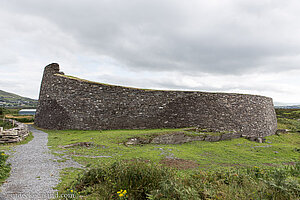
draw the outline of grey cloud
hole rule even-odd
[[[299,27],[298,23],[289,21],[299,15],[291,7],[299,6],[296,0],[287,2],[277,1],[272,2],[266,1],[254,2],[249,0],[242,3],[235,3],[229,0],[217,5],[211,2],[188,1],[144,1],[134,0],[129,2],[120,0],[104,1],[64,1],[54,0],[45,2],[36,0],[26,1],[11,0],[6,2],[6,8],[31,15],[36,15],[57,25],[67,34],[78,42],[84,50],[112,57],[132,70],[177,71],[185,73],[195,73],[204,72],[222,74],[241,74],[267,70],[271,67],[275,71],[279,71],[298,68],[298,65],[290,64],[285,60],[285,69],[271,61],[280,56],[291,56],[300,54],[299,41],[289,34],[298,35],[300,32],[289,32],[291,27],[295,26]]]
[[[42,74],[42,67],[52,62],[58,62],[65,73],[97,81],[136,87],[215,91],[243,91],[279,97],[277,101],[298,101],[299,95],[297,74],[299,74],[300,52],[300,32],[299,15],[300,2],[296,0],[281,1],[277,0],[271,1],[267,0],[255,1],[251,0],[239,1],[228,0],[220,1],[203,1],[193,0],[189,1],[169,0],[161,1],[157,0],[147,1],[133,0],[129,1],[119,0],[75,0],[54,0],[50,1],[30,0],[2,0],[0,4],[0,41],[1,45],[0,54],[0,73],[4,72],[9,85],[2,82],[0,86],[17,93],[36,98]],[[22,70],[17,82],[8,82],[15,79],[15,72]],[[270,76],[275,72],[284,76],[277,76],[276,80]],[[254,79],[259,74],[264,78]]]

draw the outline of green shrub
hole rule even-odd
[[[97,193],[100,196],[105,199],[118,198],[118,192],[122,189],[128,191],[128,196],[132,199],[146,199],[147,194],[151,193],[154,189],[159,188],[160,183],[165,179],[169,179],[174,176],[172,170],[162,167],[156,166],[153,164],[135,161],[130,162],[116,162],[111,165],[107,166],[102,166],[96,169],[92,169],[84,174],[83,176],[79,177],[73,187],[75,191],[84,192],[84,194],[89,194],[93,192]]]
[[[0,152],[0,184],[3,183],[4,180],[9,176],[10,170],[10,165],[5,163],[7,162],[6,161],[8,157],[4,152]]]
[[[126,190],[126,196],[120,198],[134,200],[150,199],[154,200],[163,199],[187,200],[206,199],[245,199],[296,199],[300,196],[299,173],[299,162],[295,165],[278,169],[274,168],[268,169],[262,169],[258,167],[244,168],[239,170],[235,169],[224,171],[211,172],[197,171],[183,175],[177,171],[151,163],[135,161],[131,162],[117,162],[111,165],[103,166],[96,169],[92,169],[81,176],[67,188],[67,191],[73,190],[77,194],[92,197],[96,199],[119,199],[117,191]]]
[[[15,114],[19,114],[18,113],[20,109],[5,108],[1,107],[0,110],[0,115],[13,114],[11,115]]]
[[[295,167],[289,168],[287,171],[287,168],[279,169],[274,169],[269,172],[267,176],[262,179],[261,179],[266,185],[268,189],[272,194],[273,199],[294,199],[297,195],[299,198],[300,194],[300,189],[299,180],[299,170],[296,177],[293,176],[295,171],[299,166],[299,162]]]
[[[13,118],[16,120],[22,123],[29,123],[34,122],[34,118]]]
[[[2,128],[7,129],[13,128],[13,124],[7,121],[4,121],[0,119],[0,127],[4,127]]]

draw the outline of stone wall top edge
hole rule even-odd
[[[197,91],[179,90],[166,90],[152,89],[134,88],[136,87],[122,86],[116,85],[103,83],[91,81],[87,80],[72,76],[62,74],[58,73],[53,74],[56,76],[70,80],[77,81],[90,85],[97,85],[105,87],[112,87],[124,89],[136,90],[146,92],[171,92],[190,93],[206,94],[219,95],[234,95],[241,96],[258,97],[266,99],[273,101],[274,100],[270,97],[265,96],[261,95],[248,94],[236,93],[217,92],[209,92]]]
[[[47,65],[44,70],[48,72],[52,71],[50,72],[52,73],[59,73],[59,64],[55,63],[50,63],[52,64]]]

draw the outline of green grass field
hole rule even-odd
[[[274,135],[266,138],[266,143],[261,144],[242,138],[228,141],[212,142],[199,141],[177,145],[156,145],[150,144],[134,146],[126,146],[122,143],[130,138],[147,134],[165,131],[168,132],[172,129],[165,129],[163,130],[155,129],[153,130],[120,130],[100,131],[54,131],[46,130],[49,134],[49,145],[54,150],[59,151],[64,150],[64,154],[68,155],[83,165],[96,166],[101,163],[106,162],[112,162],[116,160],[129,160],[137,158],[150,161],[159,162],[167,157],[177,158],[195,162],[201,168],[210,169],[214,169],[222,167],[243,166],[278,166],[295,162],[299,159],[300,133],[291,133],[278,136]],[[63,149],[60,146],[71,144],[78,142],[92,142],[95,144],[90,147],[75,147]]]
[[[128,168],[135,166],[128,166],[126,162],[134,162],[137,160],[144,163],[151,163],[157,166],[165,166],[176,171],[175,177],[180,176],[175,180],[186,181],[184,184],[190,185],[193,189],[198,188],[197,183],[186,183],[192,180],[195,174],[206,174],[202,180],[204,185],[215,184],[214,188],[207,189],[208,197],[214,197],[211,199],[218,199],[218,195],[220,195],[220,199],[237,199],[241,198],[282,199],[291,199],[295,198],[295,191],[300,191],[299,186],[300,179],[299,174],[289,176],[286,170],[297,165],[292,171],[299,171],[300,151],[300,120],[278,117],[278,129],[290,129],[288,133],[284,134],[268,136],[265,143],[258,143],[242,138],[225,141],[214,142],[198,141],[177,145],[163,145],[149,144],[133,146],[127,146],[123,144],[130,138],[137,137],[147,138],[152,134],[162,134],[174,131],[181,131],[184,129],[162,129],[140,130],[118,130],[96,131],[64,130],[45,130],[49,135],[49,140],[48,144],[54,153],[59,156],[66,155],[86,167],[85,169],[81,169],[67,168],[61,172],[61,182],[56,188],[62,193],[70,192],[77,189],[87,196],[81,199],[94,199],[103,198],[103,194],[108,199],[115,199],[107,196],[106,191],[114,194],[118,188],[107,188],[104,192],[99,187],[104,188],[102,184],[108,185],[112,182],[102,182],[96,183],[93,179],[85,188],[80,188],[83,180],[91,175],[88,174],[82,175],[84,172],[95,169],[105,171],[109,174],[100,176],[113,176],[109,173],[113,168],[108,167],[120,162],[125,164],[116,164]],[[230,186],[218,185],[219,178],[228,175],[230,179],[238,174],[240,170],[246,172],[239,175],[247,182],[242,186],[237,182],[232,183]],[[86,147],[79,146],[68,148],[64,148],[61,146],[77,143],[80,142],[92,142],[93,145]],[[290,192],[282,192],[279,188],[289,187],[290,179],[298,182]],[[256,176],[254,170],[265,171],[265,179],[263,180]],[[280,180],[284,180],[279,185],[277,189],[272,187],[274,180]],[[146,166],[140,166],[153,173],[153,169]],[[225,190],[234,190],[236,187],[236,192],[230,192],[226,194]],[[134,194],[130,194],[132,199],[137,199]],[[174,194],[169,193],[166,199]],[[121,185],[121,181],[113,184]],[[248,195],[248,191],[252,190],[252,194]],[[275,171],[278,169],[285,169],[280,171]],[[219,189],[222,194],[218,194]],[[127,183],[126,188],[130,187]],[[284,178],[282,174],[286,174]],[[65,157],[61,162],[64,162]],[[231,173],[229,176],[227,172]]]
[[[150,144],[131,146],[123,145],[130,138],[136,137],[147,138],[154,134],[163,134],[176,131],[183,131],[183,129],[120,130],[94,131],[66,130],[43,130],[49,134],[48,143],[53,153],[61,157],[66,156],[73,159],[84,166],[84,169],[68,168],[61,171],[61,182],[57,187],[60,193],[74,193],[82,199],[143,199],[147,196],[151,199],[286,199],[296,199],[300,194],[300,131],[299,110],[276,110],[278,119],[278,129],[289,129],[288,133],[266,137],[266,143],[256,143],[243,138],[216,142],[197,141],[178,145],[164,145]],[[0,145],[0,185],[7,177],[11,168],[4,163],[8,156],[2,153],[17,144],[8,145]],[[80,146],[68,148],[63,148],[64,145],[74,144],[79,142],[92,142],[90,147]],[[127,189],[128,196],[119,196],[120,189]],[[24,144],[30,141],[34,136],[30,135],[26,140],[18,144]],[[68,158],[64,157],[60,162],[64,162]],[[142,189],[138,184],[145,184]],[[137,181],[136,185],[132,180]],[[143,177],[140,179],[136,176]]]

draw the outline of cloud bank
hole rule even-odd
[[[49,1],[27,0],[22,1],[12,0],[3,0],[0,4],[0,29],[0,42],[2,47],[0,51],[0,72],[2,77],[0,83],[1,89],[32,97],[37,98],[43,67],[52,62],[58,62],[66,73],[97,81],[145,88],[194,90],[251,93],[264,95],[273,97],[276,102],[300,102],[299,78],[300,74],[300,24],[298,23],[300,2],[295,0],[279,1],[271,1],[267,0],[255,1],[248,0],[239,2],[231,0],[219,1],[199,1],[193,0],[186,2],[177,0],[153,1],[91,0],[64,1],[56,0]]]

